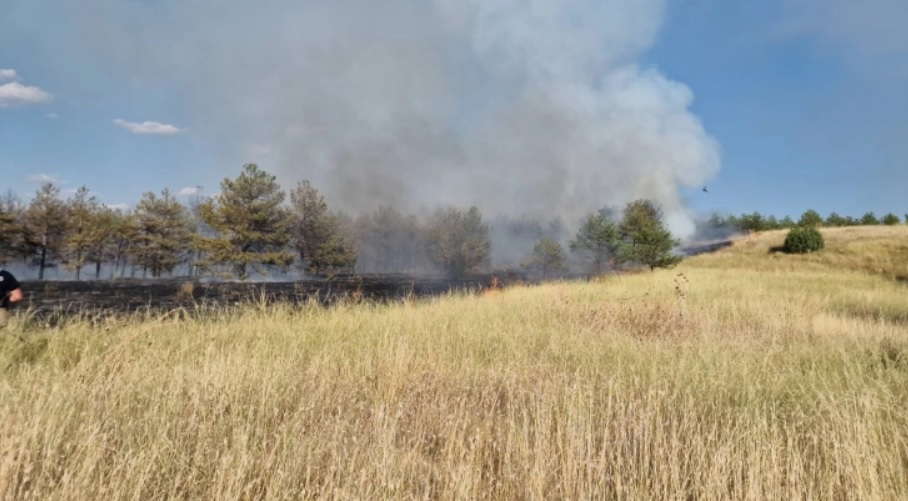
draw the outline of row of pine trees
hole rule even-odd
[[[834,227],[880,225],[897,225],[902,223],[902,218],[893,213],[888,213],[880,218],[873,212],[867,212],[860,217],[842,216],[835,212],[830,213],[825,219],[815,210],[810,209],[804,212],[797,221],[788,216],[778,219],[773,215],[765,216],[759,212],[737,216],[733,215],[729,216],[713,215],[707,223],[710,227],[727,227],[742,231],[767,231],[785,229],[792,229],[796,227]],[[908,225],[908,214],[904,214],[904,223]]]
[[[167,188],[160,193],[146,192],[130,212],[105,206],[85,187],[79,188],[69,199],[62,200],[58,186],[46,182],[27,206],[10,195],[0,206],[0,264],[17,260],[35,268],[39,279],[44,279],[46,269],[60,266],[80,280],[87,271],[95,279],[131,276],[150,277],[172,276],[179,269],[184,275],[246,278],[296,270],[320,276],[359,271],[382,273],[419,273],[442,272],[451,277],[491,268],[492,230],[477,209],[440,209],[424,220],[384,206],[355,218],[330,210],[321,194],[307,181],[301,181],[286,195],[272,175],[249,163],[235,179],[223,179],[219,195],[208,198],[197,192],[185,205]],[[602,212],[588,216],[569,246],[571,253],[591,271],[601,272],[620,263],[636,263],[652,267],[669,266],[677,260],[670,252],[677,244],[663,224],[661,212],[654,204],[643,200],[628,204],[619,221]],[[533,236],[532,251],[520,264],[528,271],[550,277],[567,271],[567,256],[555,233],[512,222],[501,223],[501,229]]]

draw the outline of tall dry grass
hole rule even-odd
[[[695,259],[676,270],[613,278],[599,282],[510,289],[490,297],[462,296],[384,306],[347,304],[331,308],[248,307],[193,320],[154,317],[104,324],[74,323],[55,330],[37,331],[18,323],[0,342],[0,493],[4,499],[810,499],[908,499],[908,288],[890,279],[829,265],[775,270],[757,259],[742,268],[725,267],[720,254]]]

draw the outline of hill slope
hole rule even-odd
[[[820,252],[804,255],[789,255],[775,251],[782,246],[788,230],[758,233],[738,239],[732,246],[710,254],[706,254],[687,259],[685,266],[692,268],[733,269],[749,269],[767,271],[801,271],[808,269],[818,271],[826,269],[852,270],[882,275],[890,279],[908,280],[908,226],[871,226],[821,229],[827,247]]]

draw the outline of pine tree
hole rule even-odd
[[[94,196],[90,195],[87,187],[81,186],[67,203],[68,226],[62,250],[64,265],[68,270],[74,271],[76,280],[81,280],[81,269],[88,263],[91,249],[96,247],[98,240],[104,238],[103,229],[99,224],[98,216],[102,207]]]
[[[841,216],[835,212],[832,212],[827,218],[824,225],[831,227],[842,227],[847,225],[847,219]]]
[[[565,263],[566,258],[562,247],[559,243],[548,237],[542,237],[536,244],[533,250],[533,254],[527,261],[522,264],[523,268],[533,271],[541,275],[542,278],[548,278],[562,273],[566,270]]]
[[[804,212],[798,222],[798,225],[802,227],[818,227],[823,225],[823,219],[817,211],[811,209]]]
[[[878,225],[881,223],[872,211],[866,213],[861,217],[860,222],[861,225]]]
[[[23,251],[23,244],[24,228],[22,222],[22,211],[10,192],[7,199],[0,202],[0,265],[4,265],[17,256],[21,256]]]
[[[742,214],[742,215],[739,221],[740,228],[745,231],[759,232],[766,230],[766,222],[764,216],[759,212],[755,212],[751,214]]]
[[[480,211],[476,207],[472,207],[465,212],[452,208],[436,212],[429,224],[427,232],[430,252],[437,264],[451,277],[461,277],[466,273],[477,269],[482,265],[487,264],[491,253],[491,243],[489,235],[489,227],[483,223]]]
[[[67,209],[65,204],[59,197],[59,190],[53,183],[44,183],[26,210],[24,219],[25,223],[26,243],[34,262],[39,268],[39,280],[44,278],[45,268],[55,266],[54,261],[59,260],[67,230]]]
[[[790,216],[786,216],[781,220],[779,222],[779,227],[782,229],[789,229],[793,228],[797,226]]]
[[[136,239],[136,226],[134,220],[134,214],[130,212],[123,212],[118,210],[113,212],[111,221],[113,228],[112,243],[113,267],[112,278],[116,277],[119,269],[119,276],[124,278],[129,260],[130,250],[130,246]]]
[[[595,214],[589,216],[583,223],[574,239],[570,242],[569,247],[572,252],[584,254],[592,261],[592,268],[595,273],[601,273],[613,258],[617,255],[620,245],[617,225],[605,216],[601,214]]]
[[[354,270],[357,259],[357,252],[354,243],[342,233],[339,217],[330,213],[324,199],[309,181],[303,179],[290,194],[293,217],[292,239],[300,259],[300,265],[309,273],[330,275],[335,273]]]
[[[884,216],[882,220],[882,224],[887,225],[898,225],[901,221],[899,217],[893,213],[889,213]]]
[[[200,205],[200,215],[205,224],[216,234],[212,237],[202,236],[197,237],[197,248],[206,254],[199,264],[204,268],[221,265],[230,266],[234,274],[242,280],[247,279],[252,271],[265,273],[270,269],[284,270],[293,262],[294,254],[285,250],[291,236],[290,231],[293,221],[283,204],[285,196],[273,176],[261,170],[254,164],[247,164],[236,180],[224,179],[221,184],[221,195]]]
[[[87,262],[95,265],[94,276],[96,280],[100,278],[102,265],[109,262],[113,263],[113,274],[115,274],[121,253],[121,246],[128,242],[128,238],[121,237],[126,231],[125,227],[130,223],[121,211],[105,206],[100,206],[94,216],[95,229],[88,250]]]
[[[389,206],[380,206],[374,212],[359,216],[354,224],[354,229],[357,252],[357,269],[383,273],[400,273],[429,270],[432,266],[426,248],[425,232],[414,215],[404,215]]]
[[[195,236],[211,237],[215,235],[213,231],[204,221],[201,216],[201,206],[211,200],[204,194],[203,186],[196,186],[193,193],[189,197],[186,204],[188,211],[191,230]],[[189,277],[197,276],[201,270],[199,265],[203,260],[203,251],[196,246],[193,245],[191,261],[192,263],[189,270]]]
[[[619,254],[622,262],[634,262],[648,266],[652,270],[658,267],[671,267],[678,263],[681,258],[671,253],[672,249],[679,245],[679,241],[673,238],[670,232],[663,226],[661,209],[648,200],[638,200],[628,204],[624,211],[624,217],[619,227],[619,235],[622,241],[622,248]]]
[[[143,276],[150,272],[153,277],[159,277],[165,273],[169,273],[187,259],[191,240],[191,235],[186,210],[169,190],[165,188],[159,197],[151,192],[145,192],[136,207],[132,219],[132,241],[129,247],[129,252],[134,264],[143,268]]]

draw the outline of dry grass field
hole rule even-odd
[[[752,236],[717,254],[692,257],[676,269],[607,278],[596,282],[520,287],[489,295],[460,295],[393,305],[345,304],[329,308],[247,307],[193,320],[148,317],[99,325],[76,322],[48,332],[17,324],[0,336],[0,498],[17,500],[94,499],[755,499],[908,499],[908,282],[908,227],[827,230],[827,250],[805,257],[769,253],[785,238],[783,232]]]

